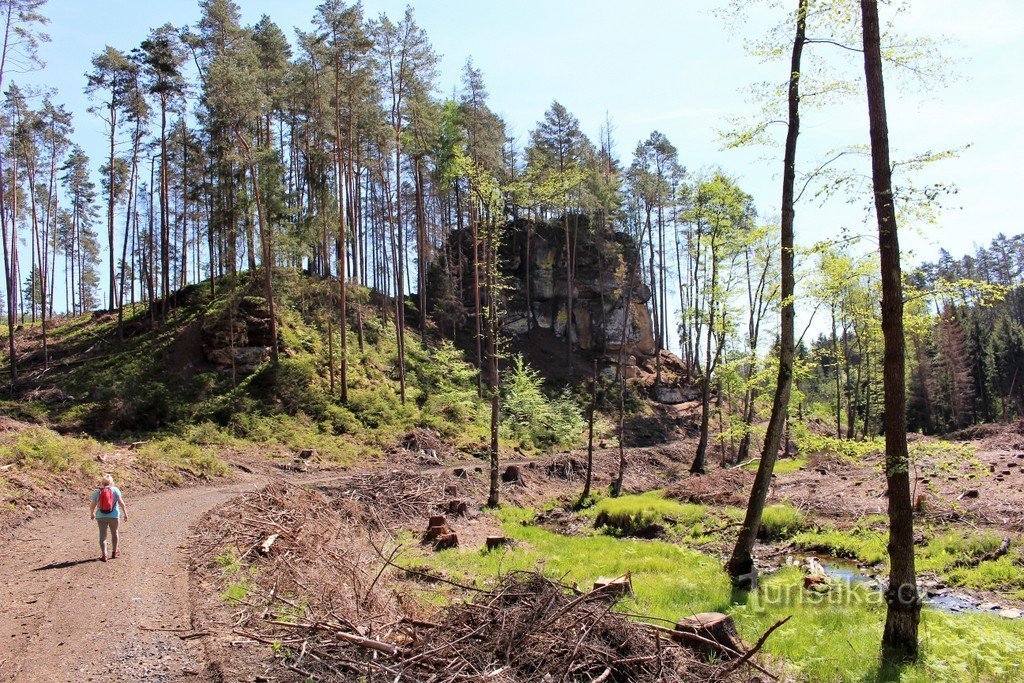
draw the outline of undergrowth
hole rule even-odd
[[[922,654],[920,662],[897,671],[879,671],[879,645],[886,610],[879,594],[864,587],[840,585],[822,597],[804,590],[802,571],[788,567],[766,578],[756,593],[733,591],[718,559],[695,550],[660,541],[629,540],[601,534],[589,536],[563,536],[533,525],[533,511],[507,507],[494,513],[506,533],[517,542],[513,549],[501,552],[451,550],[423,555],[420,561],[456,580],[486,585],[500,573],[541,567],[546,574],[589,588],[595,579],[630,574],[635,594],[619,603],[618,609],[673,621],[697,612],[718,611],[733,614],[743,638],[752,643],[776,621],[789,615],[792,619],[769,638],[764,649],[779,660],[791,679],[803,681],[853,681],[896,680],[912,683],[931,681],[1019,681],[1024,653],[1024,623],[981,614],[954,616],[928,609],[923,612],[920,630]]]

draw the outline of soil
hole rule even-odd
[[[160,681],[182,680],[201,673],[202,650],[198,640],[179,637],[192,633],[186,555],[180,548],[188,545],[189,529],[211,508],[255,486],[260,480],[254,478],[226,485],[166,491],[134,499],[126,492],[129,515],[120,532],[122,556],[104,563],[99,562],[95,523],[88,519],[88,506],[54,512],[19,527],[0,560],[0,573],[6,578],[0,591],[1,603],[10,607],[9,616],[0,621],[0,642],[7,643],[0,658],[0,679],[24,682],[88,681],[110,679]]]

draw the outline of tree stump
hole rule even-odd
[[[502,474],[501,477],[502,482],[521,486],[525,485],[522,476],[521,469],[515,465],[509,465]]]
[[[609,578],[601,577],[594,582],[594,590],[611,597],[618,598],[624,597],[632,594],[631,576],[627,573],[624,577]]]
[[[423,537],[423,544],[435,542],[439,537],[452,533],[448,526],[446,518],[442,515],[431,515],[428,523],[428,527]]]
[[[487,536],[485,543],[485,548],[488,552],[505,546],[510,545],[510,539],[504,536]]]
[[[438,551],[458,547],[458,539],[457,534],[453,532],[450,532],[445,534],[438,536],[433,546],[435,551]]]
[[[455,497],[458,493],[458,485],[446,485],[444,488],[444,493],[446,496]]]
[[[446,524],[435,526],[430,526],[423,536],[423,543],[426,544],[434,542],[442,536],[452,533],[451,529]]]
[[[460,467],[453,470],[453,475],[457,478],[467,479],[469,475],[468,470],[465,468]]]
[[[305,460],[311,459],[316,457],[317,453],[316,449],[308,448],[309,449],[304,449],[299,452],[299,458]]]
[[[462,500],[453,499],[448,502],[447,507],[447,512],[459,516],[466,516],[468,513],[468,506],[466,502]]]
[[[712,654],[719,658],[728,658],[745,651],[746,647],[740,638],[732,617],[721,613],[710,612],[697,614],[683,619],[676,624],[673,639],[705,654]]]

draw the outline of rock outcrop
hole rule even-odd
[[[636,275],[631,287],[627,281],[627,273],[636,263],[636,248],[631,238],[623,233],[595,235],[584,217],[570,217],[570,233],[575,233],[575,266],[572,295],[573,312],[571,328],[567,330],[568,281],[563,225],[521,221],[509,226],[501,261],[503,273],[509,285],[503,324],[504,332],[516,335],[526,334],[535,328],[550,330],[563,339],[568,332],[577,348],[587,351],[603,353],[614,361],[623,343],[623,330],[626,356],[650,356],[656,351],[651,313],[647,304],[651,297],[651,288]],[[461,247],[464,265],[471,262],[472,246],[469,234],[454,234],[452,244]],[[463,306],[471,308],[471,268],[466,266],[462,278]]]
[[[226,370],[234,365],[236,372],[244,374],[250,373],[269,358],[271,344],[269,319],[264,298],[252,296],[244,296],[239,299],[235,312],[225,309],[205,317],[201,328],[202,350],[207,361],[217,367]]]

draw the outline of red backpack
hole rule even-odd
[[[99,489],[98,500],[98,506],[101,513],[108,514],[114,511],[116,503],[116,497],[112,487],[106,486]]]

